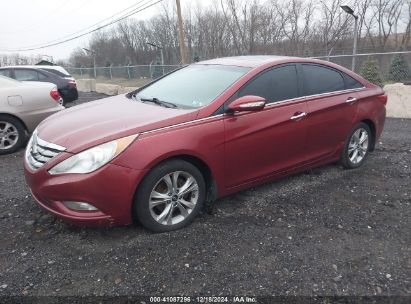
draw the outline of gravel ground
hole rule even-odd
[[[34,202],[24,181],[22,166],[23,151],[7,156],[0,156],[0,295],[229,295],[235,294],[262,295],[345,295],[362,296],[366,295],[411,296],[411,120],[388,119],[381,143],[361,169],[347,171],[336,165],[327,166],[233,195],[217,201],[212,209],[205,211],[187,228],[170,233],[152,234],[140,227],[123,227],[107,229],[86,229],[69,226],[47,214]],[[78,103],[101,97],[91,93],[82,95]]]

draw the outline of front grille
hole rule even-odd
[[[38,137],[37,132],[34,132],[26,149],[26,159],[28,163],[32,169],[38,169],[40,168],[62,152],[66,150],[64,147],[51,143],[45,141]]]

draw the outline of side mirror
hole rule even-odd
[[[266,99],[262,97],[256,96],[248,95],[239,98],[232,102],[228,107],[229,112],[235,112],[254,111],[259,111],[263,109],[266,103]]]

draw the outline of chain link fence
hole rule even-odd
[[[378,53],[357,54],[355,57],[354,71],[374,83],[381,86],[388,83],[403,82],[411,82],[411,70],[410,66],[411,60],[411,51],[404,51],[400,52]],[[78,79],[95,78],[100,82],[105,82],[131,86],[148,82],[181,67],[180,65],[136,65],[134,66],[114,66],[90,68],[91,67],[77,68],[66,68],[68,72]],[[352,63],[353,55],[335,55],[335,56],[313,57],[319,59],[326,60],[347,68],[352,70]]]
[[[141,83],[148,82],[181,67],[180,65],[136,65],[134,66],[119,66],[97,67],[95,69],[92,67],[83,67],[79,68],[67,67],[66,69],[75,79],[97,79],[98,82],[103,82],[121,84],[130,86]]]
[[[411,60],[411,51],[402,51],[400,52],[376,53],[359,54],[355,56],[354,71],[375,84],[382,86],[389,83],[406,82],[411,82],[411,70],[410,66]],[[314,57],[316,58],[329,61],[337,64],[351,70],[353,62],[353,55],[339,55],[335,56]]]

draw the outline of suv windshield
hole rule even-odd
[[[137,93],[136,98],[141,100],[154,99],[175,104],[179,107],[188,108],[199,108],[207,105],[214,100],[242,76],[248,72],[251,68],[233,66],[213,65],[204,65],[194,64],[176,71],[143,89]]]

